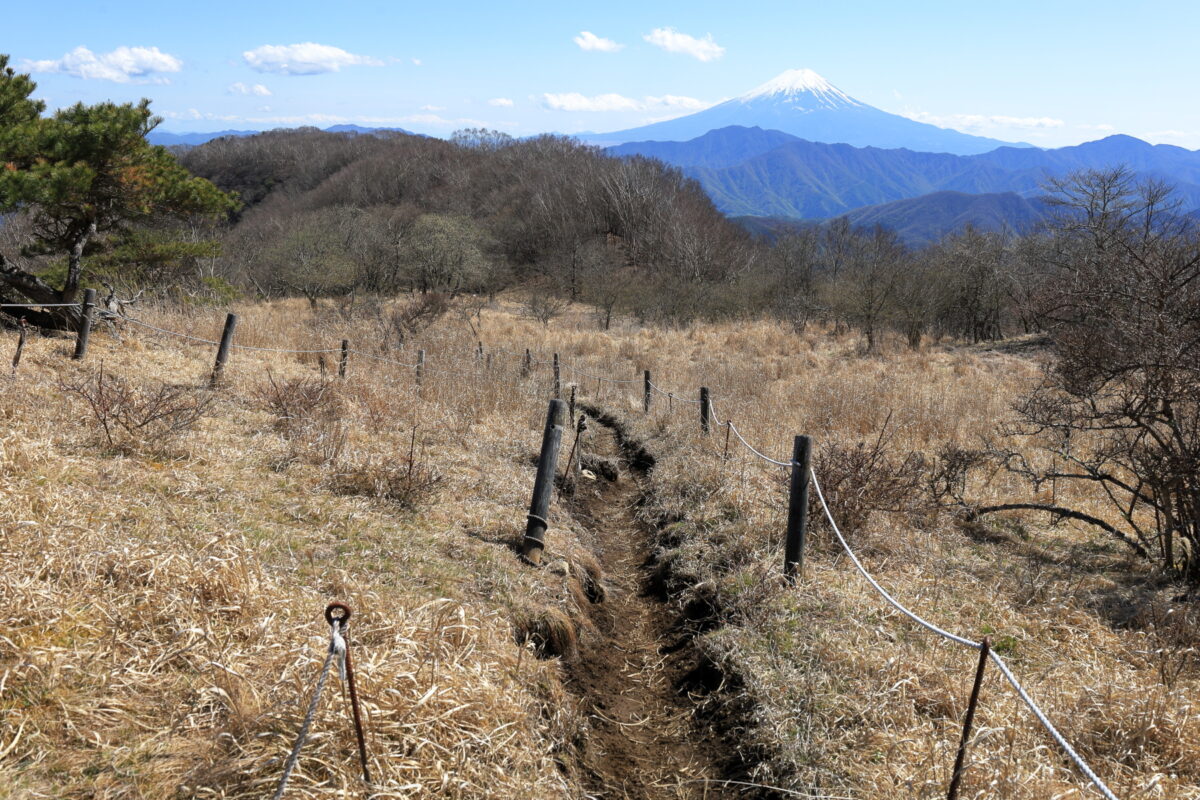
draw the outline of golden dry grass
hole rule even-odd
[[[522,568],[511,549],[521,530],[550,380],[548,365],[520,377],[525,346],[545,361],[556,350],[578,370],[632,381],[612,386],[564,369],[582,393],[626,414],[660,459],[652,484],[657,510],[688,516],[659,534],[683,601],[698,591],[716,599],[727,623],[702,642],[753,703],[744,746],[765,756],[758,779],[828,795],[938,797],[946,790],[973,654],[932,640],[883,605],[817,527],[804,581],[792,590],[777,582],[786,489],[782,475],[735,447],[724,462],[722,432],[699,436],[694,393],[702,382],[753,443],[782,459],[797,432],[846,443],[873,436],[890,414],[898,448],[932,452],[945,441],[973,446],[1036,376],[1036,365],[1022,358],[938,348],[862,358],[854,338],[817,330],[801,335],[761,322],[662,330],[624,322],[605,333],[582,308],[543,328],[504,300],[477,320],[493,371],[474,360],[475,336],[454,312],[403,348],[380,349],[380,325],[291,302],[244,306],[237,342],[262,347],[332,349],[344,337],[356,348],[410,364],[419,346],[429,353],[425,382],[417,388],[410,369],[353,354],[346,384],[331,387],[329,406],[283,422],[261,395],[272,381],[318,380],[336,370],[336,358],[236,350],[211,413],[179,441],[147,441],[122,453],[105,449],[79,400],[61,394],[60,382],[105,368],[132,380],[205,384],[214,348],[126,326],[120,343],[99,328],[86,363],[72,363],[64,340],[30,339],[20,370],[0,394],[0,474],[4,628],[0,644],[0,797],[263,797],[273,790],[324,652],[324,603],[345,598],[358,610],[351,628],[380,797],[572,797],[583,792],[570,769],[559,768],[581,726],[560,688],[556,662],[538,660],[514,641],[512,620],[572,615],[579,595],[559,577]],[[966,636],[990,634],[1062,730],[1123,799],[1190,797],[1200,779],[1200,717],[1195,669],[1164,683],[1168,654],[1162,627],[1139,623],[1163,599],[1150,574],[1093,534],[1025,517],[976,537],[944,517],[924,522],[878,514],[852,540],[881,581],[922,614]],[[993,673],[987,680],[964,797],[1095,797]],[[335,686],[326,696],[289,797],[352,796],[359,786],[344,702]],[[395,474],[416,428],[422,463],[442,477],[414,510],[346,487],[345,475]],[[146,312],[156,325],[210,339],[219,335],[222,311]],[[589,557],[570,517],[555,509],[549,548],[579,564]],[[683,398],[655,397],[651,416],[640,413],[642,368]],[[1010,499],[1022,488],[1002,475],[972,488],[976,498]]]

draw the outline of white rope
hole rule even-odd
[[[0,308],[24,308],[28,309],[35,308],[55,308],[78,307],[82,304],[79,303],[34,303],[30,304],[0,304]]]
[[[590,374],[572,365],[567,367],[577,375],[581,375],[585,377],[611,384],[630,384],[643,382],[641,378],[628,380],[607,378],[602,376]]]
[[[830,511],[815,471],[810,469],[812,482],[826,517],[840,544],[859,572],[884,599],[897,610],[931,632],[956,643],[977,650],[981,648],[980,644],[947,631],[921,617],[904,606],[882,587],[865,568],[846,542]],[[1119,800],[1051,723],[1045,713],[1028,694],[1004,661],[995,651],[990,651],[990,657],[1028,708],[1080,770],[1107,800]]]
[[[981,644],[949,632],[926,620],[905,607],[881,586],[865,568],[846,542],[831,513],[814,470],[810,470],[812,481],[825,514],[840,544],[859,572],[884,599],[898,611],[932,632],[949,640],[973,649],[979,649]]]
[[[122,316],[118,316],[117,318],[163,334],[211,345],[219,345],[217,341],[165,329],[160,328],[132,317]]]
[[[740,442],[755,455],[764,460],[774,465],[785,467],[792,467],[794,462],[777,460],[770,457],[759,451],[744,438],[732,421],[728,421],[726,424]]]
[[[295,742],[286,762],[279,784],[273,796],[273,800],[280,800],[283,796],[292,773],[298,761],[299,756],[307,737],[325,685],[332,661],[337,657],[340,677],[345,680],[345,660],[346,646],[338,627],[343,619],[335,619],[331,624],[331,640],[315,689]]]
[[[349,349],[347,352],[365,357],[376,361],[409,368],[414,368],[418,366],[417,364],[410,364],[379,356],[354,349]]]
[[[270,352],[297,354],[314,354],[337,353],[341,352],[341,348],[325,349],[299,350],[282,348],[277,348],[243,345],[235,343],[231,343],[232,347],[239,349],[251,351]]]
[[[1116,796],[1066,740],[1049,720],[1045,713],[1028,694],[1004,661],[995,651],[989,651],[990,657],[1019,696],[1033,714],[1080,770],[1107,800],[1119,800]]]

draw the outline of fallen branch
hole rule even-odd
[[[1031,503],[1011,503],[966,510],[966,516],[967,520],[973,520],[984,514],[1010,510],[1026,510],[1045,511],[1060,517],[1077,520],[1101,528],[1131,548],[1140,556],[1144,558],[1149,558],[1149,554],[1142,545],[1105,521],[1085,513],[1054,505]]]

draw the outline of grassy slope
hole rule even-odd
[[[276,781],[327,638],[318,616],[326,601],[343,597],[360,610],[352,626],[377,769],[396,796],[560,797],[580,794],[568,752],[584,727],[562,695],[556,662],[537,660],[513,642],[511,620],[571,615],[582,594],[571,579],[521,567],[510,548],[521,530],[547,390],[546,371],[521,382],[517,353],[527,346],[570,354],[589,372],[634,378],[647,366],[664,387],[711,386],[718,409],[778,458],[795,432],[849,442],[872,436],[891,412],[899,447],[933,451],[942,440],[972,445],[1037,373],[1032,363],[1008,356],[940,351],[863,360],[850,339],[787,333],[767,324],[598,332],[582,312],[543,329],[502,309],[484,312],[482,337],[496,358],[492,377],[438,375],[438,363],[473,373],[473,338],[452,314],[423,337],[432,369],[419,394],[408,370],[354,358],[350,379],[325,409],[285,424],[261,400],[271,382],[318,375],[317,357],[235,352],[227,384],[195,432],[177,442],[141,442],[117,451],[102,444],[79,399],[63,396],[58,382],[94,374],[97,363],[130,379],[204,383],[212,349],[128,329],[123,344],[99,334],[86,364],[72,364],[64,341],[32,339],[20,371],[0,396],[0,470],[4,635],[0,640],[0,753],[0,795],[74,797],[262,797]],[[660,396],[650,419],[640,417],[638,384],[600,390],[599,403],[627,414],[660,457],[650,514],[687,518],[658,532],[680,605],[701,596],[723,621],[702,643],[748,702],[732,709],[729,693],[713,699],[749,727],[743,742],[767,782],[858,797],[939,796],[944,790],[971,668],[971,655],[934,642],[882,607],[817,528],[806,580],[792,591],[776,582],[784,482],[741,455],[723,462],[721,436],[698,437],[693,409],[671,414]],[[852,538],[881,579],[905,601],[964,636],[993,633],[1064,731],[1123,797],[1184,797],[1200,778],[1195,670],[1164,686],[1166,627],[1144,624],[1164,591],[1125,585],[1132,569],[1123,552],[1067,526],[1048,530],[1020,517],[1003,529],[962,529],[947,519],[876,516]],[[993,675],[986,687],[967,796],[1091,797]],[[238,341],[261,346],[318,347],[378,340],[378,325],[288,304],[244,308]],[[332,796],[357,785],[349,727],[335,690],[324,704],[291,796]],[[385,501],[334,492],[404,460],[413,426],[442,482],[415,513]],[[580,567],[590,559],[574,523],[556,509],[550,547]],[[165,327],[211,337],[219,328],[219,314],[154,316]],[[1009,499],[1020,489],[999,475],[974,495]]]

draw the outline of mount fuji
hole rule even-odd
[[[811,141],[849,144],[857,147],[902,148],[917,151],[970,155],[984,153],[1003,146],[1030,146],[966,134],[920,122],[875,108],[853,98],[812,70],[797,69],[787,71],[743,95],[687,116],[608,134],[591,134],[578,136],[584,141],[606,147],[633,141],[684,141],[693,139],[713,130],[734,126],[780,131]]]

